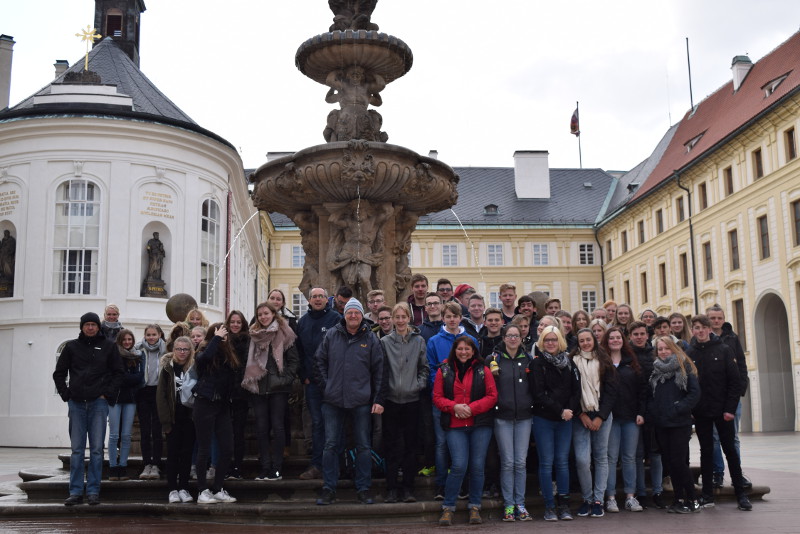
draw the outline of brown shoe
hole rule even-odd
[[[299,479],[304,480],[322,479],[322,474],[320,470],[314,466],[310,466],[308,469],[299,475]]]
[[[439,526],[452,526],[453,511],[445,507],[442,511],[439,521]]]
[[[482,519],[480,513],[480,509],[475,506],[469,508],[469,524],[482,524]]]

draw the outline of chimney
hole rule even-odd
[[[733,86],[734,92],[738,91],[753,65],[753,64],[749,57],[745,55],[738,56],[735,56],[732,61],[731,69],[733,73]]]
[[[520,199],[550,199],[550,180],[548,159],[549,151],[543,150],[541,151],[514,151],[514,179],[516,196]]]
[[[9,106],[11,81],[11,73],[14,41],[12,37],[4,34],[0,36],[0,110],[7,108]]]
[[[430,150],[428,156],[429,158],[438,160],[438,150],[433,149],[435,150]]]
[[[69,64],[67,60],[58,60],[54,63],[55,73],[55,78],[57,78],[63,74],[69,68]]]

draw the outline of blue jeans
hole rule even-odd
[[[714,427],[713,432],[714,445],[713,456],[713,473],[724,473],[725,469],[722,452],[720,444],[719,437],[716,427]],[[735,431],[734,438],[734,443],[737,455],[738,455],[741,463],[739,432],[740,422],[742,414],[742,404],[740,400],[735,413],[734,424]]]
[[[616,487],[617,463],[620,456],[622,460],[623,490],[626,494],[634,494],[636,487],[636,480],[637,466],[636,462],[637,448],[640,441],[641,430],[634,420],[619,421],[613,420],[608,441],[608,471],[606,495],[612,498],[616,493]]]
[[[86,491],[87,495],[99,495],[103,464],[103,453],[109,406],[105,399],[99,398],[92,401],[83,402],[68,400],[71,449],[70,470],[70,495],[84,495],[84,456],[88,434],[90,453]]]
[[[573,418],[573,443],[575,455],[576,469],[584,501],[596,501],[603,502],[608,476],[608,446],[609,436],[613,422],[613,416],[609,414],[608,419],[602,423],[601,428],[596,431],[588,431],[578,417]],[[591,466],[594,461],[594,482],[592,479]]]
[[[446,480],[443,507],[454,510],[458,493],[468,468],[469,470],[469,495],[468,506],[480,508],[484,482],[484,468],[488,446],[492,435],[492,427],[487,426],[452,428],[446,431],[446,440],[451,459],[451,468]]]
[[[441,411],[434,405],[432,405],[432,413],[435,438],[435,458],[436,476],[435,485],[438,487],[446,485],[448,468],[448,445],[446,440],[445,431],[441,425]]]
[[[305,386],[305,398],[309,413],[311,417],[312,444],[311,465],[318,468],[321,472],[322,466],[323,449],[325,442],[325,426],[322,413],[322,394],[319,388],[316,384],[310,383]]]
[[[569,456],[572,438],[573,425],[571,421],[554,421],[534,415],[532,423],[539,461],[539,474],[540,488],[546,508],[554,508],[553,487],[552,483],[554,466],[558,492],[562,495],[568,495],[570,478],[569,469]]]
[[[650,460],[650,473],[652,488],[654,494],[663,492],[663,470],[662,457],[660,452],[653,452],[657,448],[655,434],[651,427],[645,426],[640,437],[636,455],[636,494],[639,496],[646,496],[645,467],[644,459],[645,457],[645,446],[648,445],[650,449],[647,455]]]
[[[132,403],[118,404],[108,408],[109,446],[108,444],[109,467],[127,466],[128,457],[131,445],[132,426],[136,410],[136,404]],[[119,440],[119,453],[117,453],[117,444]]]
[[[532,419],[514,420],[505,420],[495,418],[494,431],[500,457],[500,484],[505,506],[524,505],[526,482],[526,461],[530,440]]]
[[[371,483],[371,465],[372,461],[370,448],[371,424],[371,405],[365,405],[347,409],[339,407],[323,402],[322,411],[325,427],[325,443],[322,457],[323,487],[335,491],[338,484],[340,461],[344,448],[344,441],[343,436],[345,416],[349,411],[353,422],[353,437],[356,447],[355,476],[355,485],[358,492],[369,490]]]

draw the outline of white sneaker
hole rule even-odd
[[[169,493],[168,502],[171,503],[178,503],[182,501],[181,496],[180,496],[178,491],[174,490],[173,490]]]
[[[149,479],[150,469],[150,465],[145,465],[143,469],[143,470],[139,476],[139,479],[144,480],[145,480]]]
[[[237,499],[229,495],[224,489],[220,489],[220,491],[213,496],[218,502],[227,503],[233,503],[237,501]]]
[[[616,499],[609,499],[606,501],[606,505],[605,507],[607,512],[612,513],[618,513],[619,511],[618,505]]]
[[[213,467],[209,467],[206,473],[206,479],[213,482],[215,478],[215,467],[211,466]]]
[[[210,489],[206,489],[201,493],[200,493],[197,500],[198,504],[211,504],[221,502],[216,499],[214,494],[212,493]]]
[[[633,512],[639,512],[643,511],[643,508],[636,498],[632,496],[627,498],[625,505],[626,510]]]
[[[151,465],[150,478],[150,479],[155,480],[161,479],[160,478],[160,471],[157,465]]]
[[[181,502],[186,503],[195,501],[191,495],[187,490],[183,489],[178,491],[178,492]]]

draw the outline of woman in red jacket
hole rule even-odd
[[[447,477],[443,510],[439,523],[442,527],[451,525],[458,491],[468,468],[470,474],[468,507],[470,512],[468,521],[472,524],[480,524],[482,520],[480,515],[481,499],[484,482],[484,465],[493,425],[493,408],[497,401],[497,392],[493,376],[487,369],[476,345],[470,337],[462,336],[454,342],[447,359],[437,372],[434,383],[433,402],[442,413],[441,424],[446,433],[446,439],[451,458],[451,467]]]

